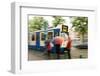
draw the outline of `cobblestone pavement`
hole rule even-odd
[[[48,58],[47,54],[43,52],[33,51],[35,50],[29,50],[28,55],[28,60],[32,61],[33,60],[48,60],[52,59],[50,60],[55,59],[56,59],[56,54],[51,54],[51,58],[49,59]],[[88,50],[86,49],[79,49],[72,47],[71,52],[71,58],[73,59],[86,58],[88,57]],[[64,57],[63,53],[62,55],[60,55],[61,60],[62,59],[67,59],[67,57],[65,58]]]

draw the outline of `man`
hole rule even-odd
[[[64,40],[62,37],[58,36],[57,35],[54,39],[54,45],[56,50],[57,58],[58,59],[60,59],[60,47],[62,43]]]

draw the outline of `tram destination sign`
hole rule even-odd
[[[68,26],[66,25],[62,25],[62,32],[67,33],[68,31]]]

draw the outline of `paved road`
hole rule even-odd
[[[28,55],[28,60],[48,60],[48,58],[46,54],[42,52],[38,52],[33,50],[29,50]],[[73,47],[72,47],[71,51],[71,55],[72,59],[79,59],[81,54],[82,58],[87,58],[88,56],[88,51],[85,49],[77,49]],[[56,59],[56,54],[52,54],[51,59]],[[64,55],[61,55],[61,59],[64,59]],[[67,59],[67,58],[66,57],[66,59]]]

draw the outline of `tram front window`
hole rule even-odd
[[[64,39],[65,41],[68,37],[66,33],[61,33],[61,37],[65,38]]]

